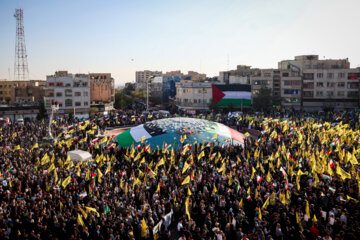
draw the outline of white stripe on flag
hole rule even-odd
[[[146,140],[147,139],[151,137],[151,135],[144,129],[143,125],[140,125],[136,127],[130,129],[130,133],[132,137],[136,142],[140,141],[140,140],[144,135]]]
[[[224,91],[225,97],[224,95],[223,99],[251,99],[251,92],[243,91]]]
[[[218,127],[217,131],[218,135],[221,135],[225,137],[226,138],[231,138],[231,133],[228,127],[222,124],[218,123],[217,122]]]

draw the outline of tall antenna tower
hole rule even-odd
[[[14,80],[28,80],[29,76],[26,48],[25,42],[25,38],[23,20],[23,10],[21,9],[16,9],[15,12],[14,16],[16,19],[16,35],[15,54],[14,75]]]

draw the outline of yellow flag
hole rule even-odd
[[[213,196],[216,192],[217,194],[217,189],[215,185],[213,187],[212,194]]]
[[[100,217],[100,215],[95,208],[89,207],[85,207],[85,209],[89,212],[95,212],[97,215],[97,217]]]
[[[247,191],[247,195],[250,195],[251,193],[251,191],[250,186]]]
[[[144,141],[146,137],[144,134],[144,136],[140,138],[141,143],[143,144]]]
[[[258,217],[261,221],[262,217],[261,210],[259,206],[259,212]]]
[[[146,238],[147,234],[147,226],[144,218],[142,219],[141,232],[141,236],[142,238]]]
[[[101,183],[101,179],[103,175],[101,171],[100,170],[99,168],[98,170],[98,182]]]
[[[205,153],[203,150],[198,156],[198,160],[199,160],[203,157],[205,157]]]
[[[221,167],[222,168],[218,169],[218,173],[223,173],[221,172],[225,173],[225,162],[224,162]]]
[[[77,220],[78,224],[82,226],[83,227],[85,227],[85,225],[82,218],[80,214],[78,214]]]
[[[48,173],[52,173],[50,172],[53,171],[55,168],[55,166],[53,162],[50,167],[47,169]]]
[[[185,203],[185,212],[188,217],[188,220],[192,220],[191,219],[189,211],[189,197],[187,197]]]
[[[189,168],[189,164],[185,161],[184,167],[183,168],[182,173],[183,175],[185,171]]]
[[[215,133],[212,138],[213,139],[217,139],[218,138],[218,134],[216,133]]]
[[[13,151],[20,150],[20,145],[17,145],[13,150]]]
[[[313,217],[313,221],[312,219],[313,223],[314,223],[318,222],[317,221],[316,215],[314,213]]]
[[[263,205],[262,208],[265,209],[268,207],[269,203],[269,198],[270,198],[269,196]]]
[[[307,200],[306,203],[305,214],[308,215],[309,219],[310,217],[310,213],[309,204]]]
[[[157,163],[157,167],[159,167],[165,164],[164,158],[160,158],[162,159]]]
[[[156,193],[160,192],[160,184],[159,182],[157,188]]]
[[[87,215],[82,208],[79,207],[79,209],[84,217],[86,219],[87,219]]]
[[[71,176],[69,176],[63,181],[62,186],[64,189],[65,189],[67,185],[71,182]]]
[[[44,165],[50,161],[50,159],[47,153],[46,153],[41,160],[41,165]]]
[[[243,208],[243,198],[241,198],[239,205],[240,208]]]
[[[279,199],[282,204],[285,205],[286,205],[286,198],[284,193],[280,193],[279,195]]]
[[[58,177],[56,169],[54,169],[54,182],[57,183],[58,179]]]
[[[188,189],[188,196],[191,196],[192,194],[189,188]]]
[[[88,181],[90,180],[90,169],[88,169],[86,175],[85,180]]]
[[[32,151],[34,149],[39,148],[38,143],[35,143],[31,149]]]
[[[336,173],[342,178],[342,180],[348,179],[347,178],[351,179],[351,175],[345,171],[337,165],[336,169]]]
[[[271,177],[270,170],[269,170],[266,177],[266,181],[270,183],[271,181]]]
[[[190,176],[188,176],[183,180],[182,185],[188,184],[190,181]]]

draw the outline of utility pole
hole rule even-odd
[[[23,20],[23,10],[21,9],[16,9],[15,12],[14,16],[16,19],[16,34],[15,53],[14,74],[14,80],[28,80],[29,76],[26,48],[25,41],[24,27]]]

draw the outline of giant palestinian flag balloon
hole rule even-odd
[[[230,144],[235,145],[242,145],[244,142],[244,138],[242,134],[237,131],[222,124],[215,122],[200,119],[188,118],[169,118],[167,119],[156,120],[132,128],[118,135],[117,140],[120,147],[127,147],[135,144],[137,147],[143,138],[146,145],[150,145],[151,148],[162,148],[168,146],[176,148],[180,147],[186,144],[193,144],[194,142],[201,143],[205,143],[212,142],[221,146]]]

